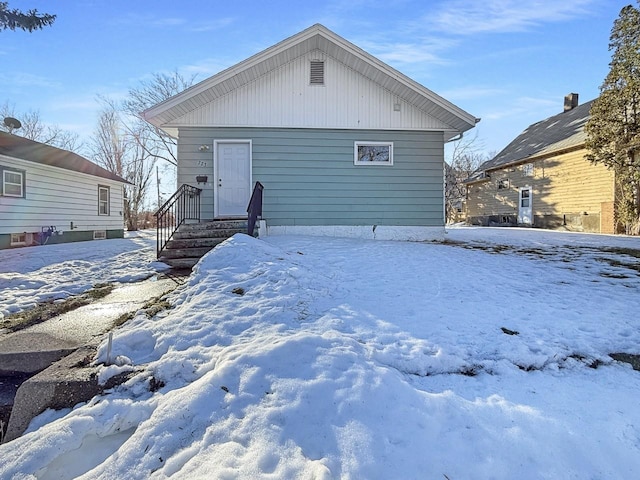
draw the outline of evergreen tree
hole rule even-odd
[[[35,30],[40,29],[52,25],[57,15],[45,14],[39,14],[37,10],[33,9],[24,13],[17,9],[9,9],[8,2],[0,2],[0,31],[7,29],[16,30],[16,28],[31,32]]]
[[[613,52],[609,72],[600,88],[600,96],[593,103],[585,130],[587,135],[586,146],[590,151],[586,158],[595,163],[602,163],[614,171],[616,178],[616,212],[617,222],[625,227],[627,233],[639,233],[640,225],[640,10],[631,5],[623,8],[611,31],[609,50]]]

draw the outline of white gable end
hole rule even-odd
[[[166,124],[165,127],[208,126],[275,127],[310,128],[385,129],[454,131],[454,127],[446,124],[341,62],[319,50],[312,50],[278,67],[268,71],[256,79],[238,87],[198,107]],[[324,61],[324,85],[310,84],[311,61]]]

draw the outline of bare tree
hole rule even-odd
[[[445,215],[447,223],[456,221],[461,210],[466,194],[466,186],[463,182],[488,158],[481,151],[481,146],[477,134],[475,136],[461,139],[453,143],[453,148],[451,152],[449,160],[445,163]]]
[[[124,186],[124,215],[128,230],[132,231],[138,229],[139,216],[143,206],[144,200],[148,192],[156,159],[152,146],[147,145],[144,133],[136,132],[135,136],[131,134],[122,119],[119,112],[111,104],[106,104],[100,116],[91,147],[93,160],[111,172],[120,176],[131,183]]]
[[[127,99],[122,103],[121,108],[130,118],[137,119],[137,122],[132,123],[129,132],[135,139],[139,134],[144,141],[139,143],[139,147],[147,149],[147,154],[152,154],[158,159],[177,166],[176,140],[160,129],[145,121],[142,117],[142,112],[147,109],[164,101],[190,87],[195,81],[196,75],[186,78],[176,71],[170,74],[160,73],[154,74],[151,80],[141,82],[140,86],[129,90]]]
[[[21,125],[20,129],[16,129],[16,134],[25,138],[47,144],[78,153],[82,150],[83,145],[80,141],[77,133],[66,130],[54,124],[46,124],[42,119],[39,112],[31,110],[24,112],[16,112],[15,106],[5,101],[0,107],[0,118],[12,117],[16,118],[20,121]],[[13,133],[9,127],[1,123],[0,126],[0,131],[5,131]]]

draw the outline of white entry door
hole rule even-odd
[[[215,166],[215,194],[214,213],[216,217],[247,217],[247,208],[251,193],[251,141],[216,141],[215,153],[216,157]]]
[[[518,220],[518,224],[532,225],[532,218],[533,220],[532,211],[532,187],[523,187],[519,189],[519,197]]]

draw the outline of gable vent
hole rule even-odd
[[[310,85],[324,85],[324,61],[310,61]]]

